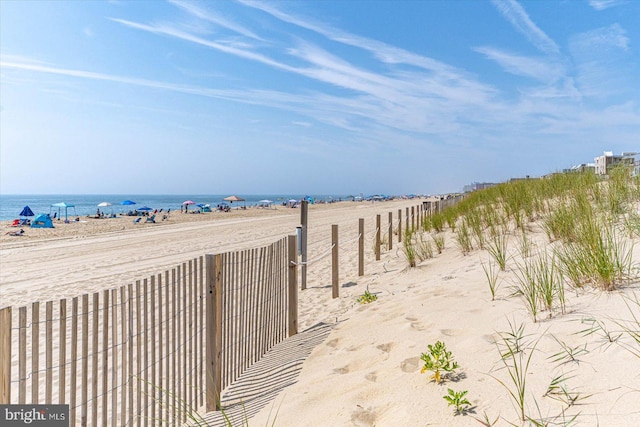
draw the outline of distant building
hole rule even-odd
[[[581,164],[572,166],[572,167],[568,169],[564,169],[563,172],[567,173],[574,172],[590,172],[595,173],[596,169],[596,164],[594,163],[583,163]]]
[[[470,184],[463,187],[463,193],[467,193],[495,186],[496,185],[498,184],[493,183],[483,182],[483,183],[474,182]]]
[[[609,171],[614,167],[621,164],[625,164],[633,167],[635,162],[634,157],[637,153],[623,153],[620,155],[614,155],[612,151],[605,151],[602,156],[597,157],[594,159],[595,163],[595,173],[598,175],[608,175]]]

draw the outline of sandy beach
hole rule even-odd
[[[486,250],[475,250],[464,256],[450,231],[445,232],[444,251],[410,269],[394,235],[393,250],[383,249],[380,261],[374,261],[373,244],[376,214],[381,214],[385,230],[389,211],[396,220],[398,210],[421,204],[418,199],[371,203],[346,202],[309,206],[309,254],[308,289],[300,292],[300,331],[295,352],[285,341],[247,372],[242,381],[250,382],[261,376],[270,377],[261,399],[244,400],[231,390],[222,399],[239,399],[244,403],[230,406],[225,413],[238,425],[313,426],[473,426],[486,419],[497,425],[522,425],[513,395],[515,389],[503,362],[504,338],[523,327],[521,341],[526,369],[525,408],[527,415],[548,425],[617,426],[640,426],[640,348],[623,327],[638,331],[640,288],[637,279],[617,291],[605,292],[588,287],[567,293],[566,313],[540,313],[535,323],[520,297],[512,295],[517,248],[517,236],[509,236],[509,259],[506,271],[501,272],[494,301],[481,264],[491,259]],[[174,213],[165,222],[133,224],[131,217],[111,219],[83,219],[51,229],[25,229],[25,235],[16,237],[4,233],[16,230],[3,223],[0,239],[0,300],[3,307],[74,296],[126,284],[197,256],[265,245],[294,232],[300,221],[300,210],[279,207],[275,210],[253,209],[195,215]],[[436,341],[443,341],[459,365],[454,374],[436,385],[422,369],[421,355]],[[331,260],[324,256],[330,247],[331,224],[340,225],[340,298],[331,299]],[[365,218],[365,276],[357,276],[357,219]],[[448,389],[467,391],[468,409],[459,415],[443,398]],[[274,387],[283,373],[270,362],[283,363],[276,354],[292,354],[291,370],[283,386]],[[549,243],[538,223],[529,224],[534,244],[540,249]],[[356,299],[368,289],[378,300],[362,305]],[[212,425],[223,425],[219,414],[207,416]],[[640,261],[637,249],[632,257],[636,267]]]

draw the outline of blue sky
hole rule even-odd
[[[589,160],[607,150],[640,152],[640,0],[511,1],[407,1],[331,0],[267,2],[248,0],[184,1],[34,1],[0,0],[0,192],[4,194],[271,194],[436,193],[457,191],[471,181],[502,181],[515,176],[537,176]]]

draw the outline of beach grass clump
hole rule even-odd
[[[535,245],[528,237],[526,231],[523,230],[520,234],[518,239],[519,247],[519,253],[522,258],[528,258],[532,256]]]
[[[523,422],[528,419],[526,412],[528,399],[527,396],[527,380],[529,368],[533,355],[539,341],[539,339],[531,346],[522,344],[520,340],[514,343],[513,336],[524,336],[524,328],[522,325],[516,329],[510,322],[511,331],[507,333],[499,333],[501,340],[496,343],[501,356],[500,360],[502,364],[502,368],[506,370],[508,374],[508,380],[502,380],[494,376],[495,379],[506,389],[514,404],[514,406],[517,410],[519,419]]]
[[[603,290],[612,290],[634,278],[633,247],[633,242],[626,239],[617,231],[615,225],[595,218],[591,218],[576,227],[577,240],[563,245],[556,250],[564,272],[574,286],[580,287],[586,284],[592,284]]]
[[[485,274],[489,287],[491,295],[493,302],[495,299],[496,293],[498,286],[498,275],[499,271],[497,267],[490,261],[486,264],[481,261],[481,265]]]
[[[471,231],[476,242],[478,248],[484,249],[485,245],[484,225],[484,221],[482,220],[481,213],[480,209],[475,208],[466,213],[464,218],[468,226]]]
[[[499,266],[501,271],[505,271],[508,257],[507,254],[507,241],[508,237],[504,234],[497,234],[490,237],[489,241],[486,246],[486,249]]]
[[[625,297],[625,303],[631,316],[631,319],[627,321],[616,321],[617,325],[621,328],[622,332],[631,339],[631,344],[620,342],[623,347],[624,348],[635,356],[640,359],[640,299],[636,293],[631,297]]]
[[[537,315],[540,311],[545,310],[549,312],[549,318],[553,315],[554,309],[558,306],[564,315],[566,303],[565,299],[564,280],[555,255],[550,255],[545,252],[535,257],[526,259],[521,263],[516,263],[517,269],[515,273],[516,281],[516,293],[523,297],[527,309],[536,323],[537,319]]]
[[[463,218],[459,227],[455,230],[456,236],[456,240],[463,254],[466,255],[473,250],[473,245],[472,240],[471,233],[467,225],[467,221]]]
[[[422,233],[416,233],[413,235],[417,237],[416,245],[418,253],[418,257],[420,261],[433,258],[434,254],[433,247],[431,243],[431,239],[429,239],[424,235],[428,236],[428,234]]]
[[[439,212],[432,215],[431,216],[431,228],[437,232],[441,232],[444,231],[445,222],[445,217],[443,213]],[[425,230],[427,229],[426,227]]]
[[[414,236],[414,231],[408,228],[404,230],[403,242],[401,250],[408,262],[410,267],[414,267],[417,265],[418,257],[418,249],[416,248],[413,236]]]
[[[432,235],[432,237],[433,241],[437,250],[438,254],[441,254],[445,247],[445,238],[444,234],[440,233]]]

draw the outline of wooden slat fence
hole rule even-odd
[[[204,256],[183,263],[168,271],[122,287],[41,304],[37,302],[17,309],[11,307],[0,310],[0,334],[3,338],[0,357],[5,365],[0,370],[7,378],[0,378],[0,387],[6,388],[0,396],[0,403],[32,404],[63,403],[70,405],[70,425],[109,426],[145,426],[172,425],[186,420],[185,408],[197,408],[204,404]]]
[[[151,426],[180,424],[186,422],[189,413],[204,407],[208,389],[205,349],[208,344],[206,317],[208,307],[205,255],[180,264],[169,270],[118,288],[42,304],[38,302],[16,309],[10,307],[0,310],[0,403],[17,403],[26,404],[61,403],[70,404],[71,426]],[[220,350],[221,390],[225,389],[273,346],[288,337],[290,317],[290,269],[288,241],[284,238],[267,247],[207,256],[220,258],[218,287],[220,292],[222,346]]]
[[[208,275],[207,284],[210,296],[207,300],[207,310],[210,316],[210,328],[215,331],[210,335],[209,352],[207,364],[211,368],[207,376],[211,378],[209,401],[207,407],[210,411],[220,406],[220,393],[239,378],[242,373],[261,358],[271,347],[287,338],[292,333],[290,325],[291,318],[290,304],[298,304],[290,289],[291,252],[295,252],[295,239],[292,248],[289,246],[291,237],[282,239],[269,246],[241,251],[207,256]]]

